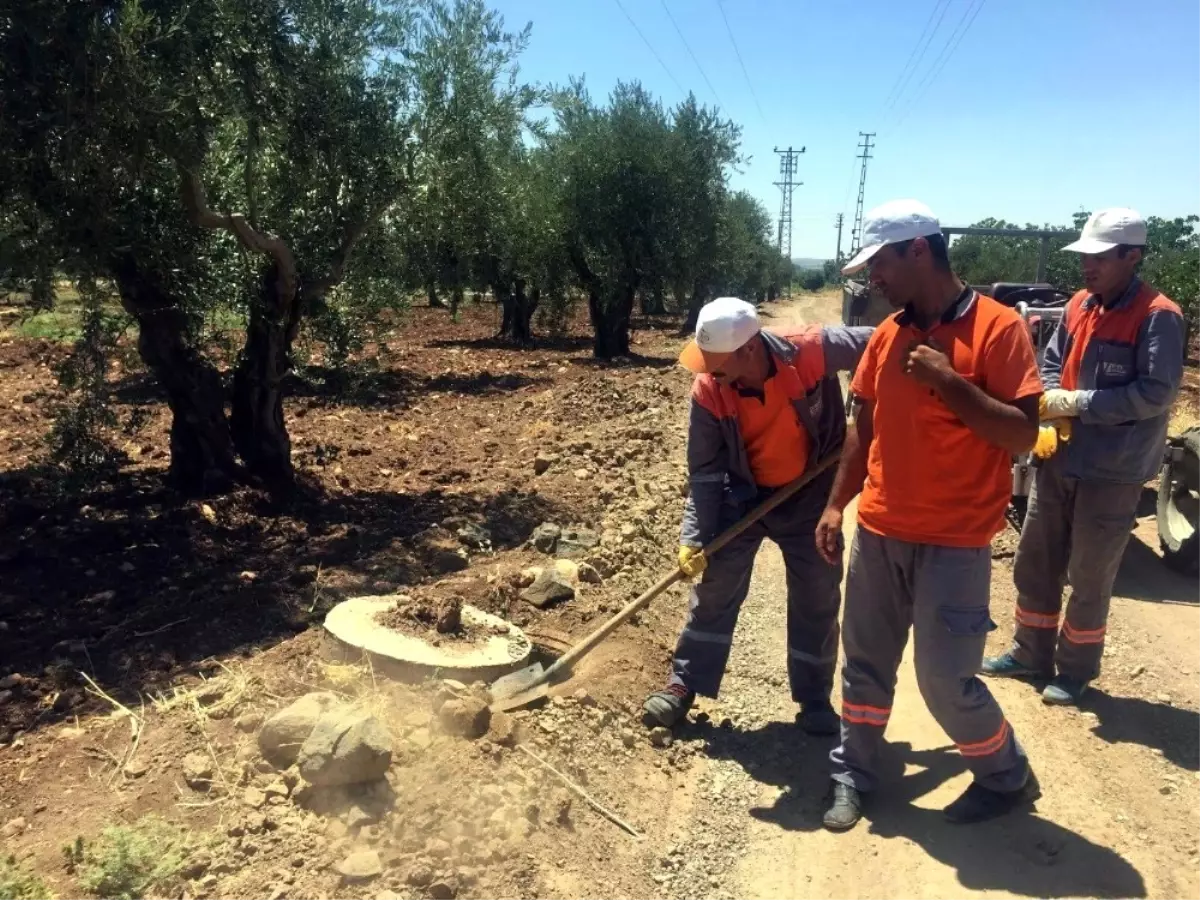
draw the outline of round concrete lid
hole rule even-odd
[[[404,634],[380,624],[379,619],[398,604],[402,595],[352,597],[334,606],[327,615],[324,622],[327,638],[325,642],[326,657],[342,662],[368,662],[376,672],[402,680],[419,680],[434,674],[467,682],[490,681],[527,664],[531,651],[531,644],[521,630],[510,622],[467,604],[462,606],[462,617],[466,623],[487,627],[495,632],[483,640],[469,643],[447,641],[437,647],[421,638]]]

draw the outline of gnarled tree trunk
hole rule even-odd
[[[165,390],[171,412],[169,480],[182,492],[197,495],[219,493],[246,479],[245,469],[238,464],[225,412],[225,393],[219,373],[190,342],[185,314],[176,299],[139,268],[135,260],[126,257],[114,261],[113,273],[123,307],[139,323],[138,350],[143,360]]]
[[[531,293],[526,293],[526,281],[517,277],[512,283],[511,289],[507,282],[499,281],[492,285],[502,309],[502,322],[498,337],[526,346],[533,342],[532,319],[540,300],[540,291],[535,288]]]
[[[611,289],[607,296],[600,291],[589,290],[589,312],[594,331],[593,353],[597,358],[606,359],[630,355],[630,325],[636,291],[635,285],[627,281]]]
[[[252,308],[247,330],[246,343],[234,375],[231,426],[234,445],[249,471],[260,478],[275,492],[286,492],[294,485],[294,471],[290,456],[290,442],[283,416],[282,383],[290,367],[291,348],[300,324],[301,291],[294,281],[280,277],[279,265],[275,262],[264,275],[260,299]]]

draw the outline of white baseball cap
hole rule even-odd
[[[940,233],[941,229],[937,218],[929,208],[919,201],[908,199],[900,199],[887,202],[872,209],[866,215],[863,231],[861,249],[842,269],[843,274],[852,274],[864,268],[872,257],[884,246]]]
[[[694,340],[690,341],[679,357],[679,363],[692,372],[703,373],[711,371],[722,363],[727,356],[741,347],[759,333],[760,326],[755,306],[736,297],[719,297],[704,305],[699,312]]]
[[[1086,254],[1099,254],[1123,244],[1127,245],[1144,246],[1147,242],[1147,229],[1145,219],[1134,209],[1117,207],[1099,210],[1091,215],[1083,227],[1081,237],[1076,241],[1066,246],[1062,250]]]

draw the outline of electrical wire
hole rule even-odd
[[[718,93],[706,73],[699,60],[692,50],[665,1],[666,0],[659,0],[662,6],[689,55],[699,71],[705,82],[720,106],[724,105],[721,100]]]
[[[715,0],[718,9],[724,22],[726,30],[750,92],[760,117],[765,124],[765,117],[741,55],[728,20],[722,5],[721,0]]]
[[[920,102],[927,90],[936,80],[949,61],[984,6],[987,0],[974,0],[971,6],[966,9],[955,30],[948,39],[941,52],[930,67],[925,77],[918,86],[910,101],[901,113],[890,131],[896,131],[907,117],[908,113]]]
[[[950,0],[936,0],[925,23],[922,31],[884,102],[885,112],[898,102],[903,91],[902,83],[906,85],[920,64],[949,7]],[[930,27],[938,13],[941,8],[941,14],[937,19],[937,24],[930,32]]]
[[[663,60],[655,50],[653,46],[626,10],[620,0],[614,0],[631,25],[641,38],[654,57],[659,63],[681,93],[686,95],[688,93],[676,78]]]

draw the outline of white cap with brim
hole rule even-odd
[[[1145,246],[1147,239],[1147,227],[1144,218],[1135,210],[1128,208],[1108,208],[1093,213],[1088,219],[1083,228],[1079,239],[1063,248],[1063,250],[1084,254],[1100,254],[1121,245]]]
[[[753,305],[735,297],[718,297],[702,307],[698,316],[695,337],[684,349],[679,358],[680,364],[694,373],[703,373],[712,371],[730,355],[759,333],[760,327],[756,309]]]
[[[937,218],[928,207],[916,200],[902,199],[887,202],[868,211],[863,230],[861,249],[842,269],[842,274],[853,274],[864,268],[875,254],[884,246],[940,233],[941,229]]]

